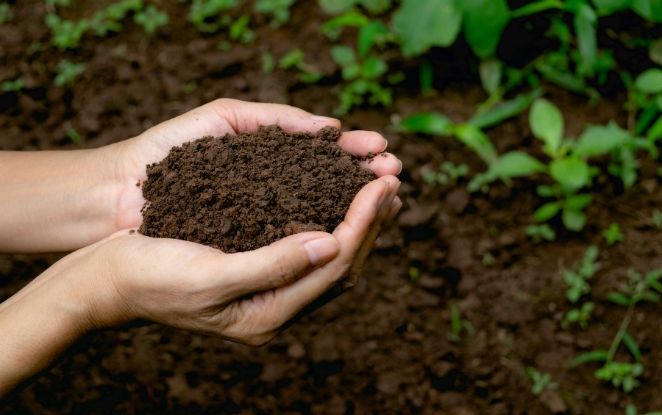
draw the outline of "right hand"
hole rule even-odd
[[[205,246],[180,240],[151,238],[126,230],[72,254],[57,263],[52,271],[58,274],[68,268],[81,277],[74,280],[71,289],[82,290],[76,297],[85,299],[91,327],[112,326],[135,319],[145,319],[180,328],[217,336],[249,345],[260,345],[269,341],[285,323],[363,262],[381,224],[396,214],[401,205],[396,196],[399,184],[397,178],[387,175],[367,184],[354,199],[344,220],[333,233],[311,232],[296,234],[254,251],[230,254]]]

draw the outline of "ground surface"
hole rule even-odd
[[[513,188],[495,185],[488,195],[469,195],[462,187],[428,186],[421,179],[421,169],[434,168],[443,160],[468,163],[475,172],[481,163],[454,141],[432,141],[396,134],[387,128],[394,114],[407,115],[423,110],[439,110],[457,120],[466,119],[484,97],[473,79],[466,79],[451,61],[437,64],[439,92],[423,98],[402,89],[392,109],[358,110],[344,120],[344,127],[382,131],[390,141],[389,149],[404,161],[402,197],[406,205],[396,224],[385,232],[381,248],[374,253],[359,284],[352,291],[295,325],[270,345],[257,350],[154,325],[109,330],[90,335],[52,369],[1,406],[0,413],[71,414],[249,413],[336,414],[366,413],[493,414],[547,414],[563,400],[566,412],[580,414],[622,414],[626,402],[634,401],[641,410],[662,409],[662,339],[660,306],[638,307],[631,332],[642,347],[647,368],[642,385],[630,397],[594,380],[592,365],[569,371],[564,366],[581,352],[608,346],[623,316],[623,310],[601,301],[607,291],[619,286],[630,267],[642,271],[662,266],[662,235],[648,219],[662,197],[654,166],[644,163],[641,182],[626,193],[606,179],[601,182],[606,196],[589,210],[590,226],[583,236],[561,234],[555,243],[533,244],[524,233],[537,202],[529,182],[517,182]],[[44,26],[18,23],[42,20],[44,11],[37,7],[18,7],[14,23],[0,27],[3,54],[0,77],[4,79],[19,71],[28,78],[26,93],[0,95],[0,149],[74,148],[65,135],[71,125],[87,140],[85,146],[98,146],[129,137],[152,125],[219,96],[287,103],[326,115],[335,108],[335,81],[304,88],[292,73],[277,71],[267,77],[260,70],[260,52],[267,49],[279,57],[297,43],[317,66],[332,75],[334,68],[328,57],[329,44],[319,32],[319,17],[312,2],[300,2],[288,27],[274,31],[265,25],[258,30],[259,43],[223,52],[217,49],[219,37],[201,37],[186,23],[174,20],[164,34],[149,40],[133,25],[119,36],[87,43],[81,54],[89,68],[71,91],[50,87],[42,68],[52,69],[58,60],[47,53],[26,57],[25,47],[36,39],[47,40],[48,34]],[[559,323],[567,308],[560,268],[578,261],[589,242],[599,245],[601,268],[592,287],[597,306],[594,320],[587,331],[562,330]],[[554,90],[551,97],[565,112],[570,135],[578,133],[585,124],[616,120],[624,124],[623,97],[615,96],[590,107],[584,99]],[[0,256],[0,300],[12,295],[57,257]],[[500,150],[534,144],[524,115],[489,133]],[[458,343],[449,340],[449,303],[454,301],[476,330],[473,336]],[[524,370],[528,365],[550,373],[559,385],[558,391],[534,398]],[[599,230],[618,220],[626,241],[608,249],[601,240]],[[168,2],[171,16],[184,15],[184,5]],[[416,283],[408,275],[411,266],[421,270]],[[487,252],[495,259],[492,264],[482,260]]]

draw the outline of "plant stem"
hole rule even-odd
[[[612,343],[608,352],[607,359],[607,363],[612,362],[619,347],[626,333],[632,318],[634,312],[635,302],[632,302],[628,307],[624,318],[614,339]]]
[[[565,5],[562,1],[556,0],[542,0],[519,8],[515,10],[511,11],[511,18],[517,18],[526,16],[534,14],[550,9],[557,9],[561,10],[565,9]]]

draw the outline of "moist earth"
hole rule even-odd
[[[255,133],[202,138],[173,148],[163,161],[147,166],[147,179],[142,185],[146,204],[143,210],[143,223],[139,231],[146,236],[181,239],[207,245],[229,252],[238,252],[256,249],[295,233],[310,231],[332,231],[342,220],[352,200],[360,188],[375,178],[374,174],[359,166],[360,159],[342,150],[336,143],[341,134],[338,129],[325,127],[314,136],[309,133],[288,134],[277,126],[262,127]]]

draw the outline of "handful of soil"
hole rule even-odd
[[[360,188],[375,178],[373,173],[359,166],[360,159],[342,150],[336,143],[341,132],[333,128],[324,128],[315,136],[308,133],[288,134],[277,126],[261,127],[257,133],[202,138],[173,148],[165,159],[147,167],[147,179],[141,186],[146,203],[142,210],[143,223],[138,232],[148,236],[180,239],[208,245],[229,253],[253,250],[295,233],[317,230],[331,232],[342,220],[352,200]]]

